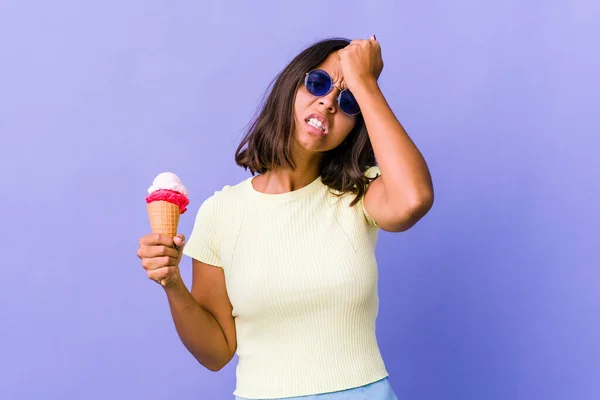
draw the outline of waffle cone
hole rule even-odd
[[[158,200],[147,204],[148,211],[151,227],[153,233],[159,233],[167,236],[171,238],[175,237],[181,212],[179,206],[162,200]]]

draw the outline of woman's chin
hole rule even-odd
[[[320,153],[329,150],[322,142],[310,141],[304,140],[299,143],[300,147],[305,151],[315,153]]]
[[[321,153],[332,150],[337,146],[330,144],[326,137],[321,137],[315,136],[308,132],[302,132],[296,136],[296,142],[303,151],[314,153]]]

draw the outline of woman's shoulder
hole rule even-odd
[[[212,194],[205,199],[203,203],[209,203],[213,207],[221,207],[230,208],[235,202],[243,202],[243,200],[247,195],[247,187],[250,178],[248,178],[233,184],[224,184],[220,189],[214,190]]]
[[[225,184],[221,189],[214,192],[213,196],[219,197],[223,200],[229,200],[233,201],[241,199],[248,195],[248,184],[249,186],[251,177],[237,182],[233,184]]]

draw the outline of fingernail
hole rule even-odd
[[[175,249],[179,249],[179,247],[176,242],[175,239],[179,239],[183,245],[183,238],[179,236],[176,236],[173,241],[173,242]]]

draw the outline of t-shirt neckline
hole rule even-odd
[[[276,194],[260,192],[253,187],[252,180],[257,176],[251,176],[246,180],[246,184],[249,190],[255,197],[266,200],[271,201],[285,201],[298,199],[307,195],[313,192],[322,185],[322,177],[319,175],[316,179],[307,185],[301,188],[288,192]]]

